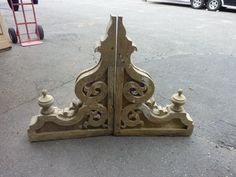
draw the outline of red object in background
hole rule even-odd
[[[10,37],[13,43],[17,43],[17,42],[22,46],[28,46],[40,44],[44,43],[42,41],[44,37],[44,32],[42,26],[37,24],[36,14],[35,11],[34,4],[36,4],[39,2],[35,3],[35,0],[31,0],[27,2],[24,2],[24,0],[8,0],[9,3],[12,10],[15,23],[16,27],[16,31],[14,28],[9,28],[8,31]],[[27,6],[31,8],[30,12],[32,12],[31,15],[33,16],[33,20],[31,21],[27,21],[26,14],[25,6]],[[19,22],[17,20],[17,13],[21,13],[23,17],[23,21]],[[25,26],[26,33],[22,34],[20,32],[19,26]],[[34,33],[30,33],[29,30],[29,25],[34,25],[35,31],[34,29]],[[27,39],[28,40],[22,40],[22,35],[26,35]],[[37,36],[33,38],[32,35],[33,35]],[[20,6],[21,10],[19,11],[18,12]]]

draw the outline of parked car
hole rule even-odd
[[[200,9],[206,7],[208,10],[213,11],[219,10],[222,7],[224,7],[232,9],[236,9],[236,0],[158,0],[158,2],[168,2],[182,4],[190,4],[192,8],[196,9]]]
[[[236,9],[236,0],[190,0],[190,1],[192,8],[198,9],[202,8],[206,6],[208,10],[213,11],[219,10],[222,7],[230,8],[232,9]]]

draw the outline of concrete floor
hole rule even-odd
[[[0,177],[121,177],[201,177],[236,177],[236,116],[235,112],[236,102],[236,83],[235,79],[236,71],[236,11],[225,10],[220,12],[211,12],[204,10],[194,10],[187,6],[180,6],[146,2],[139,0],[86,0],[82,1],[74,0],[42,0],[37,8],[38,20],[43,25],[45,32],[45,39],[43,45],[25,48],[14,45],[11,51],[0,53]],[[138,66],[146,70],[151,74],[156,85],[155,97],[158,102],[163,105],[167,104],[171,95],[179,88],[183,88],[187,99],[186,109],[193,117],[195,124],[194,134],[190,137],[100,137],[84,139],[66,140],[35,143],[28,143],[26,132],[31,116],[38,113],[37,99],[42,88],[47,88],[55,98],[57,106],[62,107],[67,106],[74,97],[74,81],[79,72],[88,67],[94,66],[98,61],[99,55],[93,53],[95,43],[104,33],[110,14],[122,15],[129,35],[140,49],[133,56],[133,62]],[[13,26],[13,19],[5,1],[0,2],[1,11],[5,16],[8,26]]]

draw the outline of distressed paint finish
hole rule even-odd
[[[42,91],[42,95],[39,99],[39,105],[42,107],[40,115],[32,117],[28,133],[30,141],[37,141],[85,137],[115,134],[113,135],[179,135],[186,136],[191,135],[193,128],[193,122],[189,114],[184,110],[185,98],[181,89],[177,94],[173,95],[171,100],[172,104],[165,107],[158,106],[153,97],[155,87],[149,74],[133,65],[131,61],[131,55],[137,48],[130,39],[126,37],[126,32],[122,21],[122,17],[115,17],[111,16],[106,35],[97,45],[96,50],[101,53],[101,57],[99,63],[94,67],[83,72],[77,77],[75,85],[75,92],[77,99],[73,101],[70,107],[63,110],[53,106],[53,97],[47,94],[46,90]]]

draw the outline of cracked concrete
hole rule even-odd
[[[66,176],[71,177],[77,176],[86,177],[129,177],[181,177],[185,176],[194,177],[225,177],[236,176],[236,122],[234,110],[236,106],[236,84],[235,79],[236,69],[236,25],[235,21],[236,11],[209,12],[204,10],[194,10],[187,6],[179,6],[146,2],[135,0],[109,0],[91,0],[81,1],[52,0],[40,2],[36,9],[39,22],[45,29],[45,40],[43,45],[25,48],[14,45],[11,51],[0,53],[0,169],[0,177],[62,177]],[[156,86],[155,96],[158,103],[164,105],[169,103],[169,98],[179,88],[183,88],[187,99],[186,109],[191,113],[195,123],[194,134],[190,137],[103,137],[35,143],[28,143],[26,132],[31,116],[38,113],[37,98],[42,88],[47,88],[55,98],[55,105],[61,107],[68,106],[74,96],[74,81],[81,70],[94,66],[98,62],[99,54],[93,54],[95,43],[104,33],[110,14],[122,15],[129,35],[138,47],[138,51],[133,54],[134,63],[151,74]],[[5,16],[8,27],[13,26],[13,19],[5,1],[0,2],[1,11]]]

